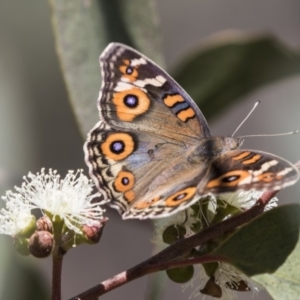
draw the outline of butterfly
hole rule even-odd
[[[291,163],[272,154],[254,150],[240,150],[243,138],[233,137],[211,136],[207,121],[198,107],[186,92],[163,70],[149,59],[137,51],[123,44],[110,43],[100,56],[100,63],[102,75],[102,86],[99,94],[98,105],[100,120],[89,133],[84,148],[86,161],[90,174],[99,190],[104,190],[110,200],[109,205],[117,209],[123,218],[136,218],[140,219],[165,217],[191,206],[202,197],[243,190],[279,190],[296,182],[299,177],[299,172]]]

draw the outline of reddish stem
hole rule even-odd
[[[63,255],[62,255],[55,253],[54,253],[52,257],[52,300],[61,300],[61,277],[62,269]]]

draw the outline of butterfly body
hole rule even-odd
[[[104,188],[110,201],[110,205],[118,210],[124,218],[154,218],[166,216],[188,207],[202,197],[240,190],[278,190],[297,181],[299,176],[297,169],[290,163],[283,159],[264,152],[249,150],[239,150],[243,139],[232,137],[212,137],[207,122],[198,107],[183,89],[164,71],[140,53],[122,44],[112,43],[105,50],[100,57],[103,82],[98,101],[100,120],[88,135],[84,148],[87,164],[97,187]]]

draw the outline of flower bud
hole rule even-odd
[[[52,251],[53,245],[53,238],[52,234],[47,231],[37,231],[30,237],[29,242],[29,250],[33,256],[40,258],[44,258],[48,256],[49,256]]]
[[[108,220],[108,218],[103,218],[102,220],[98,220],[91,226],[87,225],[83,225],[81,228],[82,231],[85,237],[89,242],[94,243],[98,243],[102,235],[104,227],[106,224]]]
[[[51,233],[53,232],[52,223],[49,217],[45,215],[45,216],[42,217],[38,219],[36,223],[36,227],[37,231],[47,231]]]

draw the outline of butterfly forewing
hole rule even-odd
[[[174,138],[175,139],[193,143],[194,138],[210,137],[209,128],[205,119],[197,106],[183,89],[165,72],[143,55],[128,47],[117,43],[114,43],[109,45],[100,57],[100,63],[102,71],[102,76],[104,80],[98,103],[101,118],[108,122],[112,127],[147,132],[154,132],[155,134]]]

